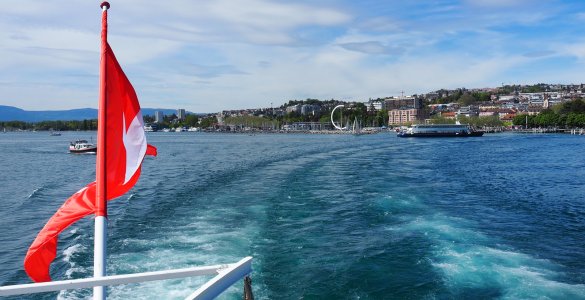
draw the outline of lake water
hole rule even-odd
[[[109,204],[108,274],[121,274],[235,262],[245,256],[254,256],[253,288],[256,299],[527,299],[585,299],[585,136],[498,134],[466,139],[398,139],[393,133],[361,136],[285,134],[277,135],[244,135],[192,133],[148,133],[148,142],[158,147],[159,157],[145,159],[141,179],[132,191]],[[29,283],[21,264],[28,247],[47,220],[68,196],[95,179],[95,156],[67,154],[69,140],[95,138],[95,132],[67,132],[57,138],[44,133],[0,133],[0,285]],[[51,271],[54,279],[92,277],[93,218],[86,218],[61,234],[57,257]],[[202,279],[184,279],[108,288],[110,299],[182,299],[202,284]],[[91,296],[91,291],[81,290],[21,297],[25,299],[75,299]],[[240,283],[221,296],[225,299],[241,299],[242,287]]]

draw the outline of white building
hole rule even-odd
[[[186,113],[185,109],[178,109],[177,112],[177,116],[179,120],[185,120],[186,114]]]
[[[164,119],[164,115],[163,112],[159,111],[155,111],[155,123],[162,123]]]
[[[223,113],[218,113],[216,116],[218,124],[219,125],[221,126],[225,125],[224,122],[224,117],[225,117]]]
[[[457,116],[464,116],[469,117],[478,116],[479,114],[479,110],[478,112],[477,108],[471,106],[467,106],[465,107],[460,107],[460,108],[456,113]]]
[[[299,104],[295,105],[294,105],[286,107],[286,112],[288,113],[293,113],[291,112],[299,113],[300,115],[301,109],[301,105]]]
[[[368,103],[367,107],[367,111],[379,111],[383,109],[384,105],[384,100],[369,100]]]

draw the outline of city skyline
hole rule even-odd
[[[399,1],[275,1],[263,0],[241,1],[199,1],[192,3],[176,0],[160,2],[135,1],[111,2],[109,37],[110,43],[134,86],[144,107],[182,107],[194,113],[253,107],[268,107],[272,104],[309,98],[365,101],[370,98],[426,93],[440,88],[477,87],[496,87],[505,84],[564,83],[568,84],[584,82],[585,38],[580,38],[585,30],[585,4],[579,1],[483,0],[442,0],[416,4]],[[0,21],[4,30],[0,36],[0,79],[1,105],[14,106],[29,110],[97,107],[100,15],[99,2],[81,2],[25,0],[5,2]]]

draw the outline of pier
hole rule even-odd
[[[512,131],[516,133],[533,134],[554,133],[563,133],[575,135],[584,135],[585,133],[585,129],[581,128],[572,129],[556,128],[530,128],[528,129],[524,129],[514,130]]]

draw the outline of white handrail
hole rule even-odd
[[[251,273],[251,265],[252,257],[247,257],[232,265],[227,269],[220,271],[218,275],[206,283],[185,299],[187,300],[206,299],[213,299],[224,291],[240,279]]]
[[[6,296],[57,291],[71,289],[91,288],[97,286],[119,285],[133,283],[200,276],[213,275],[218,275],[207,283],[190,296],[188,299],[212,299],[228,288],[234,283],[252,272],[252,257],[246,257],[235,264],[220,265],[197,267],[131,274],[115,275],[97,278],[89,278],[17,285],[5,286],[0,287],[0,296]],[[210,292],[205,290],[210,288]]]

